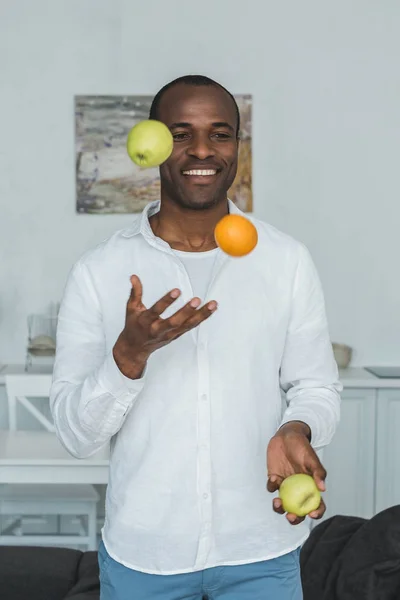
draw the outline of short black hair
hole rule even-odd
[[[149,116],[150,119],[158,119],[158,115],[160,102],[165,92],[169,89],[177,85],[181,84],[195,86],[211,86],[218,87],[226,92],[232,100],[236,109],[237,122],[236,137],[239,138],[240,128],[240,112],[236,101],[234,97],[227,89],[217,82],[208,77],[201,75],[185,75],[187,76],[182,76],[164,85],[154,97],[151,106]]]

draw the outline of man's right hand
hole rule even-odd
[[[131,379],[136,379],[141,376],[151,353],[169,343],[200,324],[213,314],[217,308],[217,304],[214,300],[209,302],[200,309],[201,300],[195,297],[184,306],[167,319],[161,318],[161,314],[180,296],[180,290],[174,289],[157,301],[151,308],[147,309],[142,302],[142,285],[140,279],[134,274],[130,279],[132,286],[131,293],[127,303],[125,325],[113,349],[114,358],[118,367],[123,374]]]

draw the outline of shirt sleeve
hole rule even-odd
[[[327,323],[324,298],[320,280],[310,254],[304,245],[300,244],[300,254],[294,282],[291,313],[280,370],[280,384],[286,395],[288,406],[284,413],[281,425],[294,420],[304,422],[311,428],[311,444],[316,449],[322,448],[331,442],[340,418],[340,394],[343,388],[339,380],[338,369],[334,356]]]
[[[144,385],[146,370],[140,379],[132,380],[123,375],[116,364],[111,351],[107,352],[100,303],[88,269],[84,264],[77,263],[72,270],[68,279],[60,308],[57,329],[57,348],[50,397],[50,406],[57,434],[64,447],[75,457],[84,458],[93,454],[106,444],[121,427],[129,411],[137,400]]]

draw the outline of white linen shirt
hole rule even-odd
[[[218,249],[206,301],[216,299],[219,309],[201,325],[151,355],[141,379],[131,380],[120,373],[111,351],[124,325],[131,274],[137,274],[143,283],[143,301],[147,308],[176,286],[183,294],[162,316],[167,318],[194,296],[186,269],[167,243],[154,236],[147,217],[159,209],[159,201],[148,205],[130,229],[121,230],[81,257],[70,271],[59,314],[56,356],[50,400],[57,433],[64,446],[76,458],[88,457],[104,446],[110,445],[110,464],[103,538],[108,554],[125,566],[148,573],[167,574],[190,572],[220,565],[242,564],[273,558],[297,548],[310,534],[307,520],[295,527],[271,509],[273,496],[267,490],[266,450],[271,437],[283,423],[297,419],[310,425],[313,448],[320,449],[330,442],[339,419],[341,386],[329,336],[320,282],[306,246],[269,225],[246,215],[257,226],[259,241],[253,252],[242,258],[231,258]],[[287,392],[288,407],[282,410],[281,389]],[[230,200],[229,212],[243,214]]]

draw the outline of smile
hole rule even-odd
[[[183,171],[183,175],[188,176],[202,176],[200,177],[207,176],[212,176],[217,174],[217,171],[212,169],[207,169],[209,170],[195,170]]]

